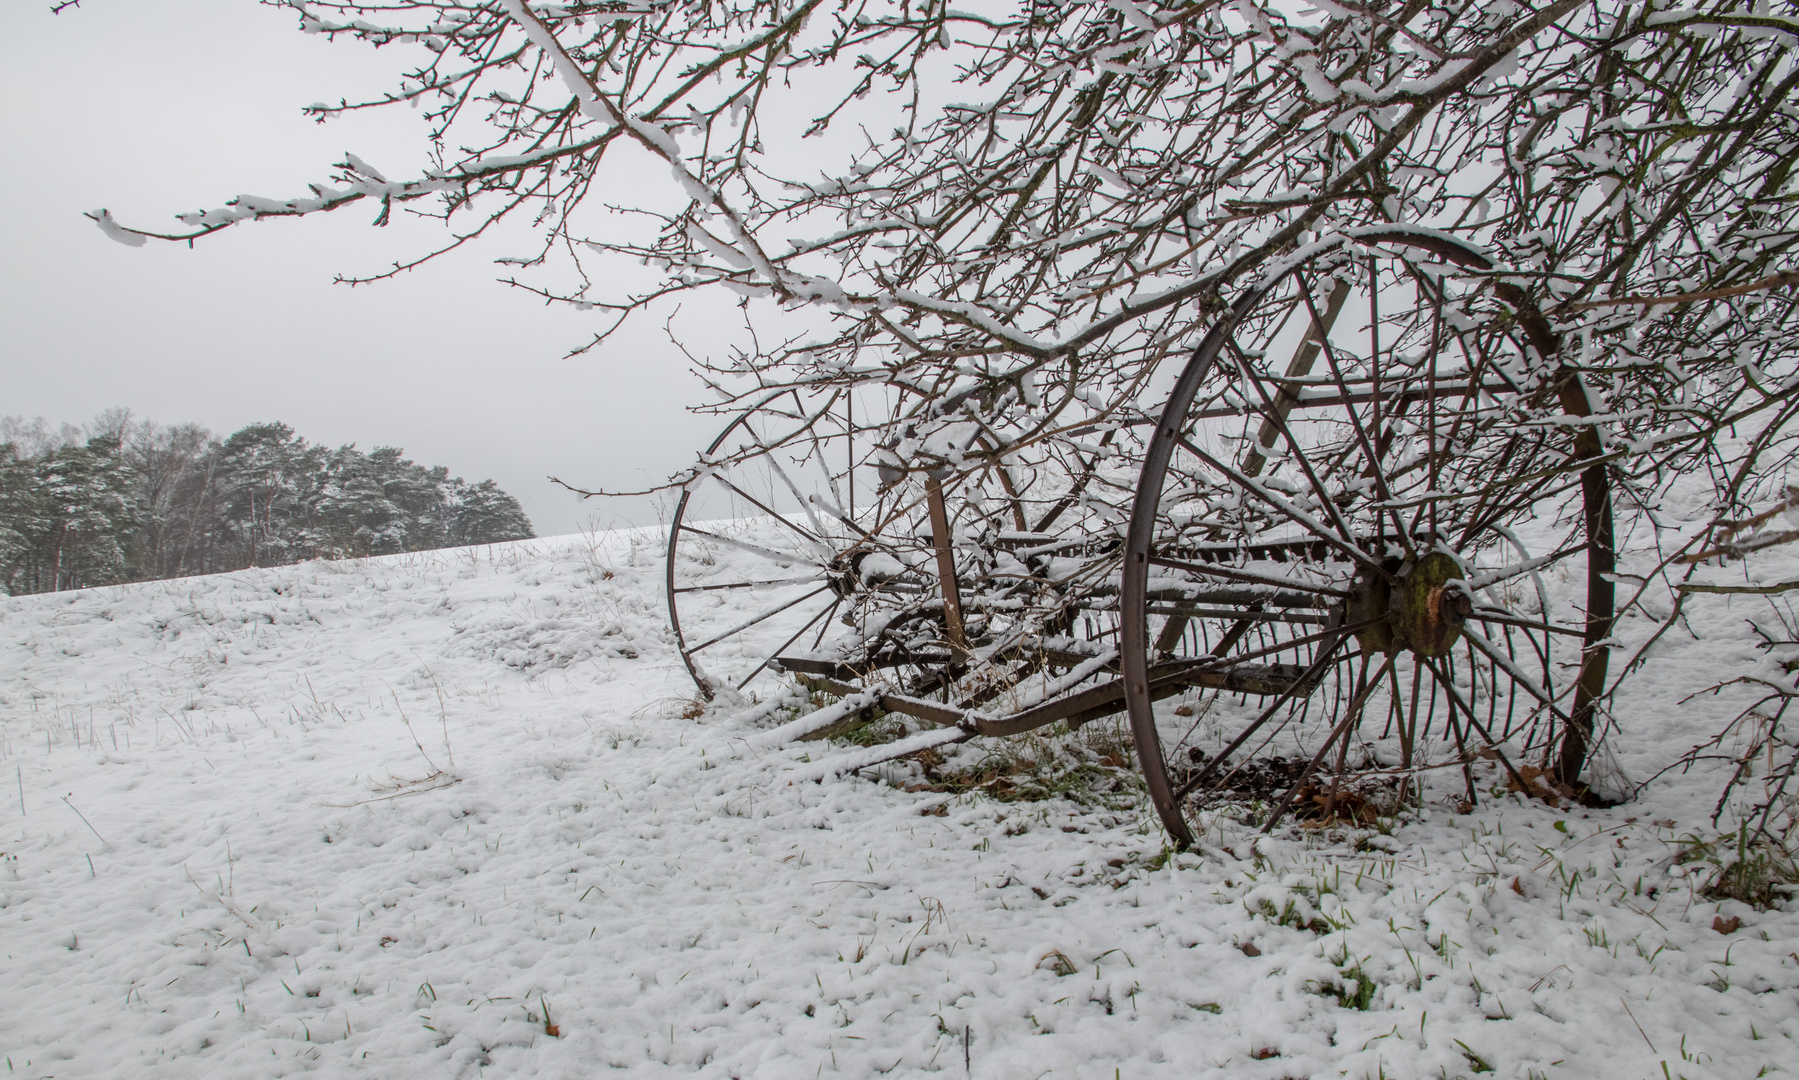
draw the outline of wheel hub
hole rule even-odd
[[[1392,654],[1404,649],[1428,658],[1446,654],[1460,636],[1466,620],[1472,612],[1472,599],[1460,581],[1462,570],[1455,560],[1443,552],[1433,552],[1412,563],[1395,566],[1396,582],[1367,574],[1344,613],[1352,624],[1376,619],[1374,623],[1355,634],[1364,651]]]

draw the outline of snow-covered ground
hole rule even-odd
[[[1799,1069],[1799,913],[1705,901],[1671,859],[1678,837],[1704,827],[1716,778],[1674,775],[1615,811],[1563,811],[1510,798],[1462,815],[1435,801],[1392,832],[1268,837],[1220,815],[1200,852],[1169,858],[1153,819],[1091,802],[1008,802],[906,790],[904,770],[808,781],[820,745],[769,746],[740,707],[685,719],[693,690],[665,631],[657,538],[620,533],[0,600],[0,741],[7,789],[0,801],[0,1044],[10,1076],[349,1076],[591,1076],[606,1072],[771,1077],[945,1074],[999,1077],[1749,1077]],[[1762,663],[1744,619],[1767,619],[1765,599],[1707,597],[1619,700],[1623,767],[1640,778],[1664,765],[1742,706],[1728,695],[1681,703],[1687,693]]]

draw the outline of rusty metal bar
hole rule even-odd
[[[1326,337],[1342,309],[1350,291],[1349,283],[1339,281],[1330,294],[1322,321],[1313,319],[1286,370],[1286,379],[1279,384],[1273,405],[1274,417],[1265,418],[1258,431],[1256,445],[1247,452],[1240,463],[1241,472],[1250,477],[1258,476],[1267,462],[1267,451],[1274,447],[1281,424],[1299,401],[1302,385],[1299,380],[1310,373]]]
[[[1209,607],[1168,603],[1149,604],[1145,609],[1148,614],[1178,615],[1194,618],[1210,618],[1233,619],[1254,622],[1272,622],[1317,625],[1328,625],[1334,616],[1325,613],[1313,614],[1298,614],[1255,611],[1238,608]]]
[[[928,513],[932,529],[932,545],[935,551],[943,599],[946,633],[952,648],[964,653],[967,648],[963,622],[961,601],[956,573],[951,528],[947,512],[942,484],[937,477],[927,474],[926,483]]]
[[[1504,383],[1487,383],[1476,385],[1465,383],[1439,383],[1434,390],[1411,390],[1393,394],[1375,395],[1372,391],[1343,393],[1331,396],[1311,397],[1299,396],[1291,409],[1303,409],[1338,407],[1354,404],[1367,404],[1375,402],[1408,404],[1440,397],[1466,396],[1471,393],[1482,392],[1496,395],[1500,394],[1517,395],[1517,389]],[[1218,407],[1193,411],[1189,416],[1193,420],[1237,418],[1244,415],[1243,407]],[[1317,386],[1335,385],[1326,381],[1320,381]]]

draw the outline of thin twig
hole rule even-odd
[[[110,850],[114,847],[100,835],[94,827],[77,808],[75,808],[67,795],[60,797],[77,815],[97,838]]]
[[[1660,1054],[1637,1020],[1624,998],[1621,995],[1619,999],[1633,1023],[1648,1045],[1653,1053]]]

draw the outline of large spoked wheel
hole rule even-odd
[[[1367,234],[1290,265],[1249,290],[1215,325],[1180,375],[1147,449],[1126,545],[1120,618],[1125,699],[1151,800],[1176,843],[1191,845],[1196,811],[1241,781],[1250,760],[1277,761],[1268,825],[1288,811],[1331,816],[1347,771],[1364,767],[1393,776],[1436,762],[1460,763],[1470,800],[1474,799],[1473,756],[1507,743],[1550,752],[1557,737],[1589,739],[1611,617],[1612,521],[1604,471],[1552,421],[1583,410],[1584,390],[1517,335],[1517,324],[1463,313],[1479,281],[1455,272],[1489,265],[1481,255],[1447,239],[1411,233]],[[1501,751],[1505,773],[1525,787],[1541,782]],[[1566,502],[1578,507],[1572,528],[1554,524]]]

